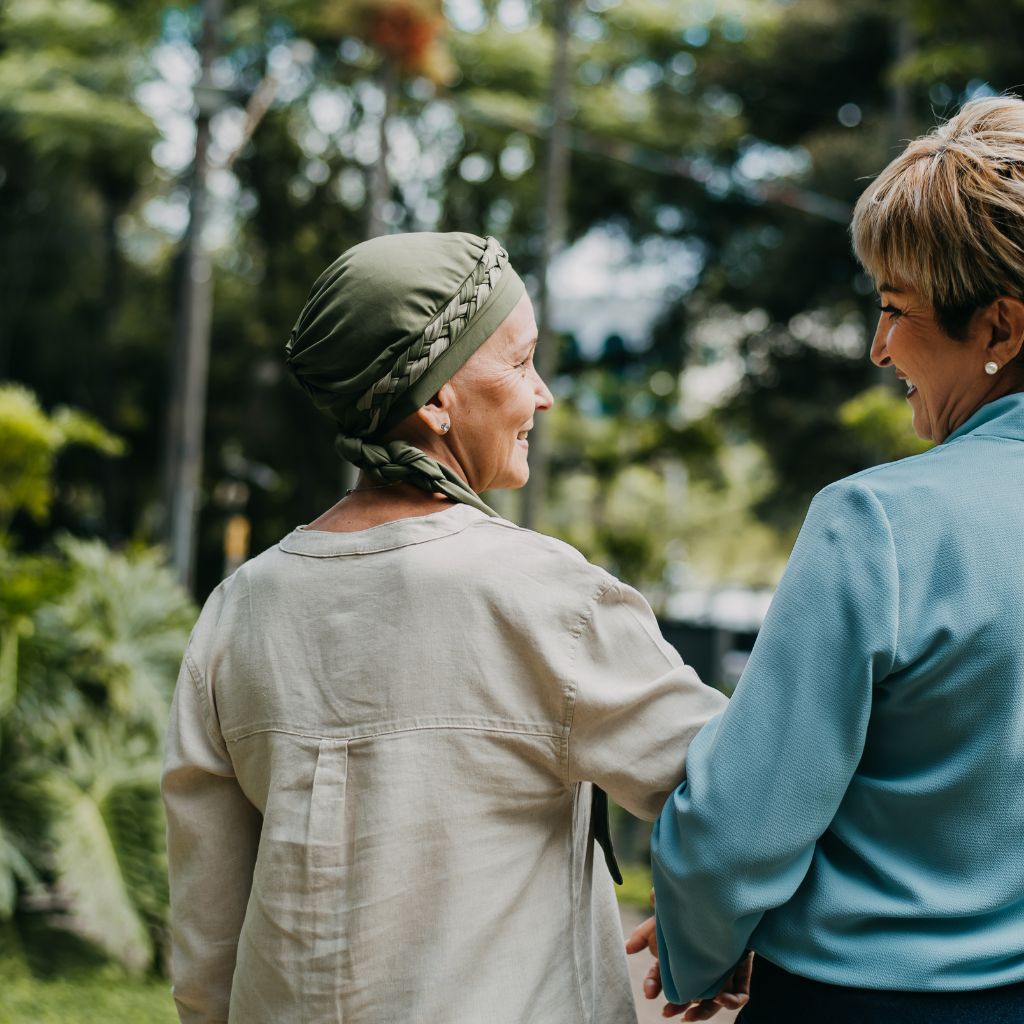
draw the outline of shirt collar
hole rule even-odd
[[[280,541],[278,547],[286,553],[316,557],[330,557],[365,554],[391,550],[456,534],[480,521],[494,521],[478,510],[462,503],[435,513],[402,519],[359,531],[343,532],[312,530],[300,525]]]
[[[1017,440],[1024,440],[1024,393],[1017,392],[1008,395],[982,406],[963,424],[947,436],[943,443],[948,443],[969,434],[996,436]]]

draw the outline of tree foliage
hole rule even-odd
[[[54,464],[59,451],[71,444],[84,445],[108,455],[120,455],[123,450],[122,442],[102,428],[96,420],[76,410],[61,408],[48,417],[41,409],[33,394],[23,387],[9,385],[0,387],[0,464],[0,535],[5,533],[15,513],[22,510],[39,522],[48,515],[54,496]]]
[[[714,414],[717,436],[764,448],[774,482],[756,501],[755,514],[788,532],[823,482],[875,459],[878,447],[839,413],[846,402],[879,382],[864,357],[871,326],[870,285],[853,262],[843,221],[865,180],[881,168],[899,143],[978,91],[1017,83],[1006,45],[1024,20],[1019,4],[810,0],[692,1],[596,0],[576,8],[573,30],[574,103],[568,240],[606,229],[625,235],[638,249],[658,241],[665,254],[666,309],[625,361],[676,375],[738,355],[741,374]],[[467,229],[498,234],[528,279],[537,266],[553,8],[548,2],[451,4],[446,26],[434,1],[300,4],[291,0],[274,6],[231,4],[217,74],[226,105],[214,128],[222,159],[256,84],[268,73],[278,82],[276,100],[228,175],[219,178],[216,300],[201,539],[200,592],[216,583],[226,509],[217,504],[225,480],[246,483],[257,548],[336,499],[338,474],[327,423],[319,421],[281,371],[281,348],[311,281],[337,253],[363,237],[382,106],[380,61],[409,54],[389,129],[391,187],[385,214],[390,229]],[[167,350],[174,319],[175,236],[162,219],[183,208],[182,180],[168,158],[169,62],[192,67],[196,10],[107,0],[11,0],[0,17],[0,257],[11,271],[0,285],[0,369],[38,389],[47,405],[73,404],[94,414],[128,441],[123,471],[80,453],[66,460],[70,485],[53,510],[54,525],[103,534],[109,541],[152,534],[163,426]],[[590,386],[578,371],[604,372],[608,388],[632,386],[619,369],[587,352],[566,372],[568,405],[586,420]],[[761,319],[728,351],[694,341],[708,312]],[[680,428],[664,412],[680,392],[642,430],[666,428],[644,464],[660,474]],[[564,419],[564,444],[591,427]],[[42,543],[46,534],[25,527],[24,542]],[[657,558],[644,562],[641,575],[657,577]]]
[[[95,945],[129,969],[140,972],[153,966],[162,954],[166,907],[163,825],[159,803],[159,749],[181,654],[195,609],[162,566],[161,552],[143,549],[114,553],[100,541],[64,537],[57,538],[52,550],[22,556],[0,539],[0,922],[40,914]],[[43,519],[54,490],[55,454],[62,444],[85,441],[109,453],[118,452],[120,443],[93,420],[69,409],[48,418],[25,389],[0,390],[0,496],[9,515],[21,507]]]

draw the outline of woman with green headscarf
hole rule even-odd
[[[162,785],[168,816],[174,995],[183,1023],[372,1024],[406,1019],[436,1024],[621,1024],[635,1019],[611,877],[614,873],[603,788],[632,813],[652,820],[682,774],[688,740],[724,704],[663,641],[644,598],[561,543],[499,519],[478,495],[527,481],[528,431],[553,398],[532,364],[537,331],[526,291],[497,241],[460,233],[377,237],[347,251],[317,280],[287,344],[288,366],[316,405],[338,421],[338,452],[361,469],[355,487],[330,510],[239,569],[211,595],[193,633],[176,690]]]

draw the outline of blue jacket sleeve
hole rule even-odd
[[[892,670],[898,625],[898,584],[894,546],[888,520],[875,494],[855,479],[826,487],[812,504],[749,661],[728,708],[704,727],[688,748],[686,781],[671,794],[652,833],[652,856],[662,980],[667,998],[678,1003],[715,994],[743,952],[763,915],[792,897],[809,869],[816,841],[828,829],[861,757],[871,708],[873,686]]]

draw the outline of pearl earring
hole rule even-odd
[[[994,361],[987,361],[984,367],[986,374],[990,375],[995,375],[999,369],[999,365]]]

